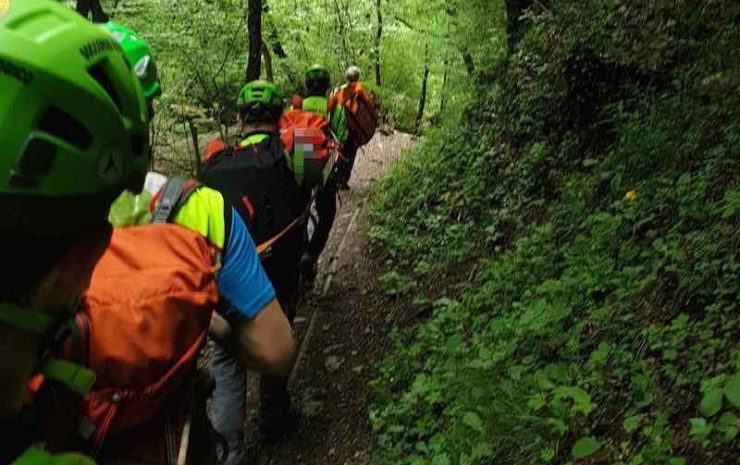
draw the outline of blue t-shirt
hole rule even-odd
[[[275,291],[262,266],[254,243],[246,225],[233,207],[226,205],[222,196],[219,192],[205,186],[201,186],[191,194],[175,215],[174,222],[201,234],[222,251],[222,267],[217,274],[217,285],[221,299],[218,311],[232,325],[254,318],[275,296]]]
[[[223,258],[223,266],[217,277],[218,286],[221,297],[227,300],[230,305],[222,305],[220,312],[231,324],[254,318],[260,310],[275,298],[275,292],[262,266],[253,240],[244,222],[232,207],[231,209],[231,226],[226,245],[226,249]]]

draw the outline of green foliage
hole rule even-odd
[[[397,296],[405,293],[412,287],[413,283],[406,277],[394,271],[390,271],[385,273],[378,278],[378,282],[384,293],[390,296]]]
[[[263,0],[263,40],[276,81],[286,94],[302,91],[304,70],[316,63],[323,63],[330,69],[334,85],[342,84],[345,67],[356,64],[363,70],[363,81],[380,97],[385,120],[402,129],[413,129],[419,104],[424,66],[430,67],[426,113],[430,119],[437,119],[444,108],[444,114],[457,113],[468,98],[467,91],[471,77],[466,71],[462,57],[464,52],[477,62],[498,49],[504,34],[492,34],[489,40],[468,42],[468,38],[481,23],[501,22],[503,9],[498,3],[475,5],[477,15],[459,15],[454,2],[410,0],[396,1],[381,0],[383,28],[379,45],[381,85],[376,83],[377,41],[377,5],[375,0],[354,1],[298,2],[291,0]],[[246,2],[233,0],[198,1],[185,0],[176,4],[162,0],[102,0],[103,9],[116,21],[133,28],[152,45],[162,77],[164,94],[157,106],[159,128],[169,136],[174,132],[181,137],[185,131],[176,122],[183,119],[183,105],[201,110],[207,129],[226,130],[234,122],[236,93],[243,84],[249,46],[245,30]],[[262,76],[266,78],[268,61],[263,59]]]
[[[500,49],[482,60],[471,94],[477,98],[461,115],[447,115],[416,147],[397,162],[376,193],[370,236],[390,272],[380,279],[392,293],[416,301],[432,302],[430,317],[415,327],[395,333],[396,348],[382,364],[370,417],[378,438],[375,463],[526,464],[572,463],[653,464],[736,464],[740,409],[740,315],[738,311],[740,212],[737,176],[740,169],[740,95],[740,62],[731,58],[740,45],[740,7],[732,2],[634,2],[615,0],[584,2],[561,0],[537,5],[527,13],[529,28],[517,50],[504,59]],[[449,32],[461,47],[474,41],[459,29]],[[477,38],[497,35],[497,24],[477,28]],[[486,2],[471,1],[471,17]],[[434,286],[403,284],[433,282]]]
[[[574,445],[572,449],[572,453],[573,457],[577,459],[586,457],[590,456],[596,452],[602,445],[597,440],[592,437],[585,437],[578,440]]]

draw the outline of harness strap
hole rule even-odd
[[[182,194],[182,189],[185,184],[185,178],[177,176],[169,179],[164,186],[160,197],[152,214],[151,224],[164,224],[170,222],[171,219]]]
[[[49,314],[29,309],[21,309],[13,305],[5,303],[0,303],[0,322],[12,327],[20,329],[27,332],[39,335],[44,335],[53,322],[53,317]]]
[[[184,177],[180,176],[176,176],[168,180],[163,187],[161,195],[152,214],[151,224],[159,224],[172,223],[179,210],[200,185],[196,182],[192,182]]]
[[[57,318],[45,313],[29,309],[21,309],[13,305],[5,303],[0,303],[0,323],[49,339],[48,344],[62,336],[63,329]],[[76,364],[50,357],[48,351],[44,350],[40,355],[42,359],[37,369],[46,378],[60,382],[74,392],[83,395],[90,390],[95,380],[95,374],[90,370]]]
[[[63,384],[72,391],[80,395],[85,395],[90,391],[95,381],[96,377],[94,372],[77,364],[54,358],[49,358],[41,366],[41,373],[48,379],[54,380]]]
[[[259,255],[266,253],[271,247],[295,227],[304,223],[309,219],[311,206],[315,198],[315,192],[314,192],[303,213],[300,215],[281,231],[273,237],[258,245],[256,248]]]

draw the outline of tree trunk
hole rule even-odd
[[[109,21],[109,17],[103,10],[99,0],[77,0],[76,7],[76,11],[81,15],[87,19],[92,12],[92,21],[95,23],[104,23]]]
[[[269,82],[274,82],[274,73],[273,68],[272,55],[268,46],[263,39],[262,46],[262,52],[265,66],[266,78]]]
[[[186,119],[186,120],[189,131],[191,136],[191,140],[193,147],[195,173],[196,177],[200,172],[202,167],[202,163],[199,148],[198,132],[191,117]]]
[[[261,26],[262,6],[262,0],[247,0],[248,4],[248,22],[247,27],[248,31],[249,47],[248,63],[246,73],[246,78],[247,82],[251,82],[260,78],[261,70],[262,42]]]
[[[520,18],[525,11],[525,10],[532,6],[534,0],[505,0],[507,19],[507,25],[508,47],[510,52],[513,52],[524,33],[527,24]]]
[[[381,87],[381,44],[383,28],[383,24],[381,6],[382,0],[376,0],[377,24],[375,43],[375,82],[378,87]]]
[[[428,64],[428,43],[426,46],[425,58],[425,64],[423,73],[421,94],[419,103],[419,107],[416,119],[415,126],[415,134],[419,135],[421,131],[421,126],[423,119],[426,104],[427,92],[427,87],[428,77],[430,72]]]

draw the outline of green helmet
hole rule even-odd
[[[305,82],[307,87],[329,87],[331,78],[329,71],[324,65],[316,64],[307,69],[305,76]]]
[[[132,30],[114,22],[108,22],[102,26],[118,41],[143,88],[145,97],[151,99],[157,98],[162,94],[161,85],[158,78],[156,62],[149,46],[146,41],[141,38]]]
[[[0,229],[39,233],[70,233],[105,223],[111,202],[126,188],[133,190],[141,189],[149,160],[148,125],[144,95],[117,42],[107,33],[87,21],[75,12],[51,0],[11,0],[9,10],[0,14],[0,145]]]
[[[237,98],[237,103],[239,107],[247,106],[251,106],[259,104],[274,108],[283,108],[283,97],[276,86],[272,83],[260,80],[256,80],[246,84],[240,91]]]

